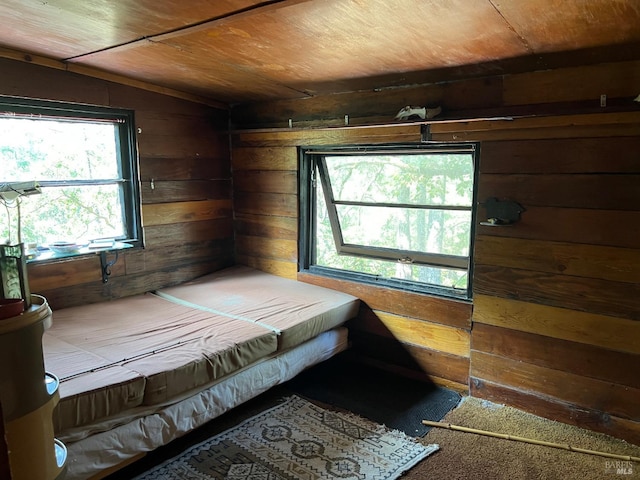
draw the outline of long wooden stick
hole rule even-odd
[[[454,425],[447,423],[423,420],[422,423],[428,426],[482,435],[509,440],[560,449],[587,454],[595,455],[599,456],[628,461],[640,462],[640,457],[616,454],[573,447],[567,444],[562,444],[521,437],[493,432],[466,427]]]

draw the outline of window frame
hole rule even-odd
[[[300,147],[298,152],[299,170],[299,271],[308,273],[409,291],[459,299],[468,300],[472,299],[473,253],[477,208],[477,192],[480,146],[479,142],[458,142],[452,143],[427,142],[416,144],[398,144]],[[395,204],[335,200],[326,169],[324,175],[320,172],[320,178],[315,178],[316,164],[320,170],[327,167],[323,156],[349,155],[356,156],[379,154],[403,154],[416,155],[426,153],[468,153],[472,154],[473,168],[472,199],[471,206]],[[410,208],[469,211],[471,213],[470,226],[469,256],[460,256],[362,245],[346,244],[341,234],[341,228],[336,208],[340,204],[367,206],[390,206],[402,208]],[[355,272],[314,264],[316,256],[316,203],[314,183],[320,181],[322,184],[329,219],[337,253],[342,254],[384,260],[402,261],[406,257],[408,262],[421,265],[462,270],[467,272],[467,286],[463,289],[392,278],[382,278],[376,275],[360,272]]]
[[[0,96],[0,117],[15,117],[86,121],[89,122],[102,121],[115,124],[117,133],[115,137],[119,177],[116,181],[68,180],[51,180],[35,179],[42,188],[62,186],[81,186],[104,185],[105,183],[120,184],[123,198],[121,205],[126,237],[115,239],[117,245],[126,248],[143,246],[142,205],[134,110],[125,109],[27,98]],[[66,258],[86,254],[81,251],[62,255]],[[59,254],[41,259],[37,257],[29,261],[44,261],[50,258],[57,258]],[[116,246],[112,249],[120,248]]]

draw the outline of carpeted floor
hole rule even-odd
[[[435,428],[419,441],[439,444],[440,450],[410,471],[404,478],[408,480],[437,479],[464,480],[573,480],[640,479],[640,463],[619,461],[597,456],[466,433]],[[489,431],[556,443],[568,444],[574,447],[636,457],[640,457],[640,446],[634,446],[618,439],[572,426],[548,420],[511,408],[472,398],[466,397],[458,407],[445,416],[443,422]]]

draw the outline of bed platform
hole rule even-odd
[[[43,335],[45,368],[60,378],[60,401],[54,416],[55,435],[66,444],[69,452],[67,479],[99,478],[101,473],[167,443],[276,385],[290,379],[308,367],[325,360],[347,348],[347,330],[341,325],[358,314],[359,300],[351,295],[275,276],[245,266],[235,266],[178,286],[107,302],[53,311],[53,325]]]

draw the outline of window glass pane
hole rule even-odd
[[[326,156],[326,162],[333,189],[334,198],[338,201],[351,201],[396,204],[472,206],[473,164],[473,155],[469,153],[457,154],[432,154],[396,155]]]
[[[119,165],[116,147],[116,124],[104,122],[93,123],[88,122],[50,120],[38,120],[19,118],[0,118],[0,164],[2,168],[2,181],[46,181],[114,179],[119,178]]]
[[[423,209],[338,205],[337,210],[345,244],[351,244],[452,255],[465,256],[469,255],[469,246],[471,219],[471,211]]]
[[[21,201],[22,231],[23,242],[44,245],[58,241],[68,241],[79,244],[84,244],[91,240],[107,237],[111,238],[126,237],[126,226],[122,208],[122,194],[120,185],[105,185],[70,187],[51,187],[42,189],[42,194],[25,197]],[[12,237],[16,239],[17,217],[15,208],[9,208],[11,219]],[[6,227],[2,233],[2,238],[7,238],[9,233]],[[4,221],[0,225],[7,226]]]

